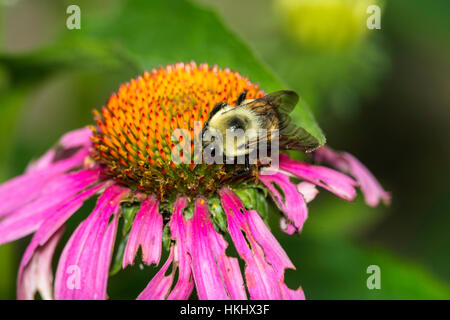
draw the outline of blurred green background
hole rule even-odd
[[[180,61],[206,62],[239,71],[268,92],[283,88],[295,89],[310,105],[331,146],[353,153],[367,165],[393,195],[391,207],[367,208],[360,194],[355,203],[346,203],[324,191],[309,206],[310,214],[301,236],[289,237],[279,231],[277,213],[271,214],[271,228],[297,267],[296,271],[286,271],[287,282],[292,287],[302,285],[308,299],[450,299],[450,187],[449,180],[450,147],[450,1],[290,0],[169,0],[95,0],[87,1],[33,0],[0,0],[0,183],[20,174],[30,160],[45,152],[64,132],[91,123],[91,110],[102,106],[119,85],[147,69]],[[0,246],[0,299],[14,299],[16,272],[29,237],[14,243]],[[108,290],[111,298],[134,298],[144,287],[156,268],[135,266],[112,277]],[[72,3],[81,7],[81,30],[66,29],[66,9]],[[377,264],[381,269],[381,290],[368,290],[366,268]],[[368,29],[366,8],[374,3],[381,8],[381,29]],[[65,239],[94,204],[92,200],[70,221]]]

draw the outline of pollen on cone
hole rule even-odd
[[[159,193],[158,190],[165,190],[165,186],[177,187],[178,183],[184,183],[186,187],[195,188],[195,180],[202,178],[195,176],[194,170],[201,170],[192,163],[190,165],[174,164],[171,160],[171,152],[178,143],[187,143],[181,140],[172,142],[172,134],[176,129],[187,130],[191,139],[191,155],[193,154],[194,126],[197,121],[205,122],[211,109],[219,102],[225,102],[233,106],[240,94],[246,89],[248,99],[262,97],[265,93],[239,73],[204,64],[198,66],[194,63],[179,63],[163,68],[155,69],[121,86],[117,92],[112,94],[108,102],[100,111],[94,110],[93,114],[97,126],[92,128],[94,135],[92,157],[99,163],[105,166],[105,172],[117,180],[144,191]],[[216,178],[223,178],[224,170],[219,166],[210,169],[210,174]],[[182,173],[182,169],[189,172]]]

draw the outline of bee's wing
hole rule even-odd
[[[317,139],[304,129],[298,126],[292,122],[290,116],[286,114],[280,114],[280,132],[279,143],[280,149],[291,150],[300,150],[306,152],[311,152],[320,147],[320,143]]]
[[[269,139],[266,134],[265,136],[261,138],[259,135],[256,139],[252,139],[248,141],[246,147],[250,150],[251,150],[258,147],[261,143],[266,142],[264,143],[269,143]]]
[[[255,99],[245,105],[250,107],[254,107],[267,104],[277,109],[280,113],[284,113],[289,114],[293,110],[299,99],[299,96],[294,91],[284,90],[280,90],[282,91],[277,91],[269,94],[261,98]]]
[[[319,141],[306,131],[302,128],[297,126],[291,122],[285,127],[281,129],[279,139],[279,150],[299,150],[305,152],[311,152],[320,147]],[[260,137],[259,135],[257,139],[253,139],[249,141],[246,146],[249,150],[256,148],[263,142],[270,144],[273,138],[268,136]]]
[[[282,90],[267,95],[264,97],[256,100],[262,100],[274,107],[278,111],[280,123],[279,127],[280,129],[279,145],[280,149],[291,150],[300,150],[306,152],[310,152],[320,147],[320,142],[308,132],[291,121],[289,114],[295,107],[299,100],[299,96],[294,91]]]
[[[292,122],[289,114],[295,107],[299,100],[299,96],[294,91],[284,90],[280,90],[269,94],[261,98],[253,100],[246,104],[249,107],[254,108],[263,107],[268,104],[277,110],[279,117],[280,124],[279,125],[280,132],[279,137],[279,145],[280,149],[291,150],[300,150],[306,152],[310,152],[320,147],[320,142],[312,135],[304,129],[298,126]]]

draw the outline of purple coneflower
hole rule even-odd
[[[319,186],[346,200],[352,201],[356,194],[355,187],[360,186],[368,205],[377,205],[380,199],[388,201],[390,197],[366,168],[353,156],[323,147],[311,154],[314,159],[328,163],[351,176],[326,167],[295,161],[282,153],[278,169],[272,172],[257,171],[244,179],[236,179],[235,166],[220,164],[174,164],[170,159],[173,144],[170,138],[174,128],[185,128],[194,136],[194,122],[207,120],[208,113],[217,102],[235,103],[240,93],[246,90],[248,99],[264,96],[264,92],[238,73],[207,66],[181,63],[152,71],[120,87],[100,112],[94,111],[96,126],[75,130],[64,135],[55,147],[29,166],[24,174],[0,185],[0,245],[34,233],[21,262],[17,282],[18,299],[33,299],[38,291],[43,299],[106,299],[108,278],[113,254],[121,258],[123,269],[139,258],[146,265],[162,265],[157,273],[140,294],[138,299],[188,299],[195,288],[199,299],[305,299],[302,289],[289,289],[284,281],[285,268],[296,268],[270,231],[253,200],[263,198],[266,189],[282,213],[281,227],[288,235],[300,232],[307,217],[307,203],[315,197]],[[98,196],[96,208],[76,229],[62,250],[53,285],[52,260],[55,249],[64,231],[65,222],[90,198]],[[226,254],[229,245],[234,245],[239,257],[231,257]],[[161,263],[162,251],[168,248],[168,259]],[[116,244],[119,235],[127,244],[122,248]],[[245,262],[245,271],[241,273],[239,258]],[[121,218],[133,222],[119,224]]]

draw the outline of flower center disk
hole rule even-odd
[[[205,123],[212,108],[219,102],[225,102],[233,106],[240,94],[247,89],[247,99],[258,98],[264,96],[264,92],[246,78],[235,72],[214,66],[178,63],[164,68],[155,69],[121,86],[117,93],[112,94],[106,106],[102,107],[101,111],[94,110],[94,118],[98,126],[93,128],[93,143],[92,158],[103,167],[106,174],[117,181],[142,192],[159,195],[161,199],[169,195],[185,194],[189,196],[200,193],[207,194],[213,192],[231,180],[236,169],[235,165],[211,164],[193,164],[194,138],[202,128],[195,128],[196,122]],[[188,143],[192,161],[180,163],[171,159],[172,151],[179,142],[181,149]],[[189,132],[190,140],[181,138],[172,142],[172,133],[177,129]],[[186,157],[181,151],[180,157]]]

